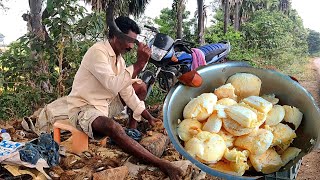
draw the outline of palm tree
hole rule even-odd
[[[174,0],[173,3],[173,10],[176,11],[177,28],[176,38],[179,39],[183,38],[182,37],[182,29],[183,15],[184,13],[186,0]]]
[[[206,28],[207,19],[208,15],[207,11],[209,10],[207,9],[211,7],[208,5],[203,5],[203,14],[202,12],[203,16],[204,25]],[[198,7],[194,13],[194,18],[197,19],[198,19]]]
[[[240,11],[240,16],[241,22],[246,22],[253,13],[253,12],[257,10],[256,4],[257,6],[256,0],[243,0],[243,1]]]
[[[143,13],[146,7],[146,5],[151,1],[149,0],[84,0],[85,2],[90,4],[92,5],[92,9],[98,11],[105,11],[105,10],[107,6],[111,1],[115,1],[114,3],[116,4],[115,9],[118,13],[119,14],[126,15],[131,14],[135,16],[137,16]]]
[[[204,4],[203,0],[197,0],[198,14],[198,41],[200,45],[203,45],[205,43],[204,40]]]
[[[224,34],[226,34],[229,20],[230,15],[229,14],[229,0],[225,0],[223,1],[224,11]]]
[[[289,11],[291,8],[290,9],[291,5],[291,0],[280,0],[279,6],[279,10],[286,14],[289,14]]]
[[[230,4],[230,8],[229,8],[231,12],[232,15],[233,13],[233,17],[234,23],[233,21],[234,28],[235,30],[239,30],[240,28],[240,9],[242,2],[242,0],[229,0]]]
[[[269,4],[269,9],[273,11],[276,10],[278,10],[279,4],[280,3],[279,0],[269,0],[270,6]]]
[[[147,4],[149,0],[131,0],[127,1],[123,0],[84,0],[87,2],[93,4],[92,8],[95,10],[100,11],[105,11],[106,13],[106,21],[109,27],[109,29],[113,29],[115,33],[119,36],[128,40],[133,41],[136,43],[136,44],[140,42],[138,40],[125,35],[117,26],[114,20],[114,14],[116,13],[122,15],[127,15],[132,14],[137,17],[139,15],[144,12],[146,5]]]

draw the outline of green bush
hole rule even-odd
[[[313,30],[310,30],[309,28],[308,33],[308,48],[309,54],[317,56],[318,55],[319,57],[320,53],[320,33]]]
[[[261,10],[254,13],[247,23],[242,26],[242,31],[244,35],[246,49],[257,49],[260,57],[264,60],[263,64],[266,66],[274,66],[279,69],[285,68],[289,64],[293,62],[293,58],[302,58],[306,56],[307,49],[306,38],[306,32],[299,18],[292,18],[280,12],[270,11],[265,10]],[[295,13],[290,16],[297,16]]]
[[[228,54],[228,59],[233,60],[241,61],[242,60],[251,60],[257,57],[256,50],[252,49],[247,49],[244,44],[245,40],[243,35],[242,32],[233,30],[233,27],[229,26],[226,34],[223,34],[223,23],[219,22],[219,23],[206,29],[205,35],[205,39],[206,43],[210,44],[211,43],[216,43],[220,41],[229,41],[231,45],[231,50],[229,56]]]
[[[86,13],[84,7],[78,5],[75,0],[51,0],[47,2],[47,8],[49,16],[42,21],[46,27],[49,37],[46,41],[38,41],[28,33],[9,46],[9,50],[0,55],[0,93],[0,119],[5,120],[27,116],[43,105],[52,101],[58,97],[67,95],[70,92],[74,76],[87,49],[96,41],[103,38],[105,32],[104,27],[105,17],[104,13],[93,12],[90,14]],[[63,69],[59,69],[59,59],[63,65]]]

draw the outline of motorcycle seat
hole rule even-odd
[[[214,44],[210,44],[202,46],[197,49],[199,49],[204,53],[206,62],[210,61],[212,58],[220,54],[228,49],[227,45],[223,43],[216,43]]]

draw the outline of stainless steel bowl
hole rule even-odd
[[[262,94],[274,93],[280,100],[279,104],[285,104],[297,107],[303,114],[303,120],[296,132],[298,137],[293,142],[292,146],[302,149],[301,153],[295,159],[279,170],[279,172],[284,171],[288,171],[292,167],[305,155],[320,145],[320,111],[314,99],[309,92],[298,83],[299,82],[294,81],[288,76],[275,71],[255,68],[249,66],[245,63],[237,62],[230,62],[216,65],[210,65],[197,70],[203,79],[203,83],[199,88],[189,87],[179,84],[174,86],[170,91],[165,100],[163,110],[164,125],[173,144],[176,150],[186,158],[202,170],[211,175],[229,179],[235,178],[240,179],[255,179],[265,175],[252,172],[247,173],[243,176],[235,176],[214,170],[192,157],[185,151],[177,134],[178,119],[183,120],[183,110],[186,104],[193,98],[205,92],[213,92],[214,89],[224,84],[231,75],[240,72],[245,72],[257,75],[262,81],[261,95]]]

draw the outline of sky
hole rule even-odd
[[[4,43],[7,44],[15,40],[27,32],[26,22],[22,19],[21,15],[29,11],[29,7],[28,0],[9,0],[8,2],[5,0],[4,3],[8,10],[0,10],[0,33],[5,36]],[[319,11],[320,4],[320,0],[292,0],[292,7],[297,10],[299,14],[302,17],[305,28],[309,28],[320,32],[320,20],[318,19],[320,16],[320,9]],[[151,0],[146,9],[145,15],[153,18],[159,16],[161,9],[167,7],[171,7],[173,0]],[[186,9],[193,14],[197,8],[196,0],[187,0],[187,5]],[[206,5],[211,0],[205,0]],[[0,45],[3,43],[1,41]]]

